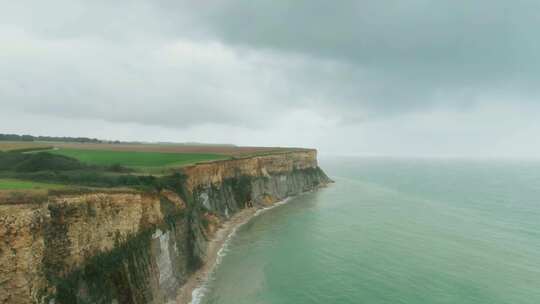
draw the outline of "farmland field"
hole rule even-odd
[[[39,182],[25,181],[14,179],[0,179],[0,190],[11,190],[44,189],[58,189],[64,187],[64,186],[56,184],[41,183]]]
[[[117,165],[139,169],[181,166],[205,161],[225,159],[229,158],[227,155],[200,153],[172,153],[150,152],[128,151],[111,151],[101,150],[79,149],[69,149],[61,148],[50,152],[53,153],[75,158],[86,164],[106,166],[119,164]]]
[[[22,150],[41,149],[52,148],[51,144],[42,143],[30,142],[18,142],[4,141],[0,141],[0,151],[7,151]]]
[[[278,153],[301,150],[307,150],[302,148],[268,147],[248,147],[231,145],[195,144],[185,143],[187,144],[145,143],[84,143],[62,142],[57,142],[35,141],[31,142],[13,141],[0,141],[0,151],[4,151],[25,149],[55,148],[64,149],[87,150],[118,151],[129,152],[133,151],[142,152],[175,153],[181,153],[212,154],[243,157],[271,153]]]
[[[93,144],[83,143],[54,143],[54,146],[63,149],[92,150],[122,151],[126,152],[130,151],[147,152],[172,153],[183,153],[212,154],[225,155],[239,157],[267,153],[275,153],[286,152],[306,149],[296,148],[268,147],[248,147],[228,145],[211,145],[179,144],[130,144],[122,143],[118,144],[102,143]]]

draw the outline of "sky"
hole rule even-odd
[[[335,1],[317,0],[276,1],[272,0],[147,0],[116,1],[100,0],[0,0],[0,133],[64,136],[80,136],[124,140],[225,143],[256,146],[299,146],[317,148],[322,155],[424,156],[443,157],[536,157],[540,155],[540,38],[540,1],[534,0],[406,0]]]

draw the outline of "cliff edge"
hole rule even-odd
[[[319,167],[315,149],[256,156],[201,164],[185,167],[166,177],[160,187],[151,191],[142,191],[126,189],[98,190],[81,193],[50,194],[43,202],[27,202],[22,195],[20,201],[0,205],[0,303],[174,303],[179,289],[195,271],[202,266],[209,242],[220,225],[242,209],[264,206],[327,184],[330,180]]]

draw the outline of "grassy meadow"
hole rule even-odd
[[[167,187],[172,181],[170,177],[178,173],[170,170],[187,165],[204,162],[272,153],[278,153],[294,150],[290,148],[243,147],[229,145],[197,145],[167,144],[93,143],[61,142],[24,142],[0,141],[0,191],[22,190],[22,192],[47,192],[52,189],[66,189],[70,187],[112,188],[121,187],[128,187],[146,190]]]
[[[91,165],[106,166],[119,165],[130,168],[142,170],[174,167],[178,167],[199,162],[224,159],[230,158],[227,156],[218,154],[198,153],[173,153],[151,152],[129,151],[109,151],[105,150],[73,149],[61,148],[50,152],[52,153],[74,158],[86,164]]]
[[[29,190],[52,189],[60,189],[64,187],[62,185],[46,183],[30,181],[26,181],[14,179],[0,179],[0,190]]]

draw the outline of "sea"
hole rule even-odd
[[[266,210],[239,228],[222,250],[219,263],[194,302],[208,304],[288,304],[321,303],[380,304],[384,303],[431,304],[441,303],[476,304],[540,304],[540,161],[512,160],[420,159],[335,157],[321,160],[321,166],[336,183],[323,189],[295,197],[278,207]]]

